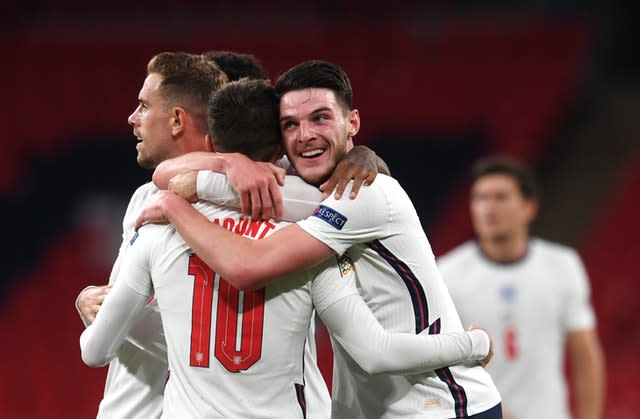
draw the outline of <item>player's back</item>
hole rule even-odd
[[[443,333],[463,331],[459,317],[436,265],[433,253],[412,203],[397,181],[387,176],[379,175],[371,186],[361,189],[358,199],[351,202],[328,198],[313,217],[298,224],[339,253],[347,249],[356,270],[358,291],[383,327],[388,331],[410,333]],[[333,413],[337,418],[356,417],[403,417],[415,415],[422,417],[449,417],[485,411],[499,403],[500,397],[488,374],[479,366],[458,366],[443,368],[432,373],[407,376],[366,374],[337,346],[333,382]]]
[[[165,393],[165,417],[206,417],[245,418],[272,417],[302,418],[305,407],[303,388],[303,364],[304,346],[313,310],[310,281],[304,274],[291,275],[266,288],[249,292],[239,291],[202,262],[188,247],[171,226],[164,226],[163,236],[154,252],[155,257],[151,264],[151,275],[165,330],[169,354],[170,376]],[[202,203],[196,207],[209,218],[232,231],[254,239],[259,239],[284,225],[268,221],[252,221],[236,212]]]

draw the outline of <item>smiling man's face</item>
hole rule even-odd
[[[283,136],[283,143],[289,159],[300,176],[307,182],[317,186],[324,182],[331,175],[337,164],[353,146],[352,138],[358,131],[360,122],[358,110],[347,110],[336,98],[333,90],[322,88],[309,88],[287,92],[283,95],[280,102],[280,124]]]

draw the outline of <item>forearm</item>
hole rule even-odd
[[[161,317],[156,299],[154,301],[146,305],[139,315],[126,338],[127,341],[141,350],[162,361],[167,362],[167,349]]]
[[[200,258],[224,278],[240,289],[251,289],[263,286],[265,274],[261,275],[262,266],[265,256],[257,245],[259,241],[245,239],[241,236],[214,224],[192,206],[184,200],[176,196],[175,199],[167,200],[163,207],[163,211],[169,221],[173,224],[180,235]]]
[[[260,288],[283,275],[299,271],[312,266],[334,253],[330,248],[309,235],[296,225],[289,226],[261,240],[250,240],[212,223],[184,200],[174,194],[168,193],[162,203],[162,213],[175,227],[178,232],[202,260],[235,286],[243,290]],[[250,222],[264,222],[256,219]]]
[[[284,186],[280,187],[283,199],[284,209],[283,220],[293,222],[301,220],[313,214],[322,199],[322,194],[320,190],[306,183],[300,178],[296,176],[286,176]],[[197,178],[197,194],[199,199],[208,201],[216,204],[228,206],[235,208],[240,208],[240,199],[237,193],[233,189],[224,175],[210,171],[199,171]]]
[[[411,374],[432,371],[436,369],[461,363],[483,359],[489,353],[489,339],[482,330],[436,335],[418,335],[407,333],[392,333],[385,331],[359,296],[350,296],[337,302],[319,314],[332,336],[367,373],[372,374],[382,373],[401,374]]]
[[[125,284],[115,287],[103,304],[94,322],[81,334],[80,341],[82,360],[91,367],[99,367],[107,364],[116,356],[117,352],[127,335],[139,313],[143,309],[148,296],[141,295],[135,292]]]
[[[194,170],[207,170],[222,173],[227,169],[227,162],[224,156],[215,153],[207,152],[191,152],[178,157],[166,160],[160,163],[155,170],[152,178],[155,185],[160,189],[167,189],[171,178],[178,174]]]
[[[586,340],[581,349],[576,348],[570,350],[576,407],[577,419],[600,419],[604,408],[605,390],[604,358],[600,345],[594,332],[582,332],[587,334],[582,338]]]

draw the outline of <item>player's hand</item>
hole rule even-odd
[[[226,173],[229,183],[240,196],[241,211],[255,219],[281,218],[283,214],[283,202],[279,186],[284,184],[285,169],[270,163],[255,162],[243,155],[236,153],[226,155],[229,163]]]
[[[488,335],[490,343],[489,347],[489,351],[486,357],[481,360],[477,361],[481,364],[482,367],[486,367],[489,363],[493,356],[493,342],[490,334],[483,328],[479,327],[479,325],[475,323],[472,323],[469,328],[469,330],[473,330],[478,329],[483,331]]]
[[[102,286],[90,286],[81,291],[76,301],[76,304],[79,311],[84,320],[89,324],[93,322],[103,302],[111,288],[110,284]]]
[[[348,183],[352,180],[354,181],[349,195],[350,199],[354,199],[357,195],[362,185],[370,185],[374,180],[378,173],[377,159],[376,155],[371,149],[361,146],[355,146],[338,164],[329,179],[320,185],[320,189],[323,193],[323,199],[328,197],[335,188],[334,199],[340,199]]]
[[[189,202],[194,203],[199,199],[197,193],[197,179],[198,171],[191,171],[179,174],[171,178],[168,186],[168,190],[183,198]]]
[[[169,222],[164,209],[168,201],[172,199],[183,199],[172,192],[165,190],[161,190],[152,195],[152,196],[138,217],[135,224],[135,230],[139,229],[143,225],[147,223],[165,224]]]

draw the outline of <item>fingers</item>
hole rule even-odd
[[[269,163],[269,166],[271,169],[276,178],[278,185],[283,186],[284,186],[285,177],[286,173],[285,169],[276,165]]]
[[[270,194],[275,214],[273,215],[278,219],[282,219],[284,212],[284,204],[282,195],[280,189],[277,185],[272,185],[270,188]]]
[[[106,285],[104,286],[92,286],[85,289],[79,296],[77,304],[82,316],[88,323],[92,323],[94,321],[97,314],[106,297],[111,289],[111,285]]]
[[[260,200],[257,202],[261,202],[261,208],[258,208],[259,214],[263,220],[270,219],[273,215],[273,205],[271,195],[270,184],[267,184],[259,189]],[[271,182],[272,183],[276,182]]]
[[[250,206],[250,212],[252,219],[259,219],[262,207],[261,198],[261,190],[258,188],[250,190],[250,199],[251,197]]]
[[[240,202],[241,212],[248,215],[250,214],[251,204],[250,191],[246,190],[241,193],[240,194]]]

